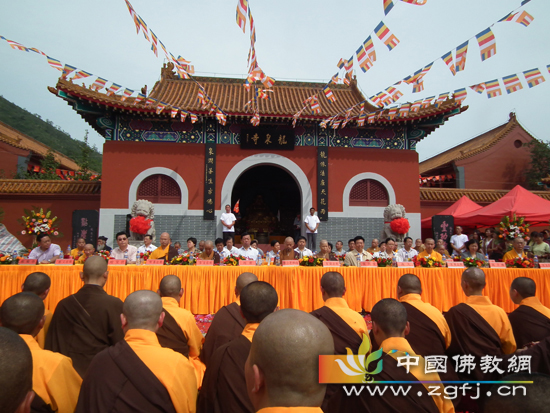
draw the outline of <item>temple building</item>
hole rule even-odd
[[[404,204],[411,226],[410,235],[420,236],[420,190],[418,182],[418,155],[415,149],[416,144],[448,119],[466,109],[452,99],[426,105],[414,111],[388,114],[387,109],[360,127],[357,123],[360,103],[366,101],[353,79],[350,85],[330,85],[336,100],[331,103],[323,94],[324,84],[299,82],[276,82],[268,99],[258,99],[258,86],[254,84],[248,92],[240,79],[201,77],[185,80],[178,78],[169,63],[161,69],[161,77],[144,100],[99,92],[61,78],[51,92],[63,99],[98,132],[104,137],[99,233],[111,239],[117,231],[124,229],[131,206],[138,199],[148,199],[155,204],[155,225],[157,233],[168,230],[173,239],[185,240],[190,235],[204,240],[223,234],[219,218],[226,205],[239,205],[239,231],[249,230],[264,241],[293,232],[292,224],[297,214],[308,215],[311,207],[315,207],[321,220],[318,239],[326,238],[332,241],[359,234],[368,238],[377,237],[384,224],[383,211],[388,204]],[[224,125],[216,119],[216,114],[198,103],[199,82],[205,92],[228,115]],[[309,107],[295,118],[311,95],[317,95],[321,113],[313,114]],[[334,116],[346,126],[338,128],[320,128],[320,121]],[[257,104],[260,120],[258,127],[251,124],[250,100]],[[182,119],[178,110],[188,111],[198,117]],[[379,109],[365,102],[365,115]]]

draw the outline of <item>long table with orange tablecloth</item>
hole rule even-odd
[[[235,300],[234,290],[236,279],[242,272],[254,272],[261,281],[269,282],[278,291],[280,307],[300,309],[309,312],[324,305],[319,287],[322,274],[335,269],[318,267],[280,267],[270,266],[248,267],[216,267],[130,265],[126,266],[110,266],[105,291],[124,300],[133,291],[144,289],[156,291],[164,275],[175,274],[181,279],[184,292],[180,305],[195,314],[210,314]],[[444,312],[466,299],[460,286],[462,269],[432,268],[368,268],[342,267],[337,269],[344,277],[347,291],[345,296],[350,307],[358,312],[362,309],[370,311],[376,302],[383,298],[396,297],[396,287],[399,277],[406,273],[416,274],[421,279],[423,290],[422,298]],[[51,290],[45,302],[47,308],[53,311],[60,300],[77,291],[83,284],[79,276],[83,265],[66,266],[44,265],[32,266],[2,265],[0,269],[0,302],[21,290],[21,285],[28,274],[35,271],[45,272],[52,278]],[[514,278],[524,276],[534,279],[537,285],[537,295],[545,306],[550,306],[550,270],[546,269],[485,269],[487,285],[483,293],[508,313],[516,308],[509,297],[509,287]]]

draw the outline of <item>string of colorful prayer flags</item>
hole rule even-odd
[[[466,61],[468,50],[469,42],[475,37],[479,46],[481,60],[484,61],[492,57],[497,53],[495,36],[491,29],[496,23],[503,22],[515,22],[527,27],[535,19],[526,10],[517,11],[529,1],[523,1],[520,6],[510,12],[504,17],[494,23],[474,36],[457,46],[455,50],[455,59],[453,59],[453,49],[412,74],[395,83],[394,86],[403,82],[412,86],[412,93],[418,93],[424,90],[423,79],[434,63],[440,59],[448,68],[454,77],[458,72],[465,70]],[[380,107],[386,106],[394,102],[389,100],[383,90],[370,98],[371,102]],[[358,61],[365,58],[360,47],[358,51]],[[364,71],[368,70],[368,65],[366,65]]]

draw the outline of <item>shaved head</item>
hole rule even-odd
[[[388,337],[400,337],[402,336],[407,324],[407,312],[404,306],[398,301],[392,298],[381,299],[378,303],[377,302],[374,306],[371,313],[371,319],[384,333]]]
[[[536,286],[535,281],[531,279],[526,277],[519,277],[514,279],[511,285],[511,289],[517,291],[522,298],[526,298],[535,296],[536,292]]]
[[[15,412],[25,399],[28,392],[32,390],[32,381],[33,365],[31,352],[25,341],[14,332],[6,328],[0,327],[0,412]]]
[[[244,287],[249,284],[258,280],[257,276],[254,274],[249,272],[245,272],[241,274],[237,277],[236,284],[236,295],[239,296]]]
[[[160,283],[159,287],[160,297],[166,297],[179,298],[179,294],[181,290],[181,280],[175,275],[168,275],[163,277]]]
[[[321,282],[321,286],[327,294],[329,298],[334,297],[342,297],[345,292],[345,284],[343,276],[337,272],[328,272],[322,275]]]
[[[36,294],[28,292],[21,292],[5,300],[0,309],[0,318],[4,327],[8,328],[18,334],[32,334],[38,326],[44,315],[45,307],[42,299]]]
[[[480,293],[486,285],[486,281],[484,271],[477,267],[470,267],[463,272],[462,277],[462,281],[469,287],[472,292],[476,293]]]
[[[292,406],[315,407],[320,406],[325,395],[326,385],[319,384],[318,369],[318,361],[319,355],[334,355],[334,347],[332,335],[326,326],[319,320],[313,316],[302,311],[291,309],[284,309],[276,312],[266,317],[259,326],[254,335],[250,352],[245,371],[250,396],[255,408],[263,401],[267,406],[280,406],[285,407]],[[265,387],[260,394],[251,393],[250,372],[255,364],[263,374]]]
[[[101,257],[97,256],[90,256],[85,262],[83,268],[83,276],[85,284],[90,283],[96,283],[101,280],[101,279],[106,272],[108,267],[105,259]]]
[[[416,275],[412,274],[405,274],[398,280],[398,287],[400,287],[402,291],[403,295],[410,294],[421,294],[422,292],[421,281]]]
[[[149,290],[140,290],[129,295],[126,299],[123,305],[123,314],[127,321],[127,329],[143,329],[153,331],[155,331],[160,316],[163,310],[162,300],[159,295]]]
[[[277,306],[278,300],[278,296],[276,291],[269,283],[261,281],[255,281],[244,287],[240,294],[241,308],[243,314],[248,323],[260,323],[265,317],[274,312]]]
[[[37,295],[41,295],[47,291],[51,286],[51,281],[50,277],[46,274],[42,272],[33,272],[27,276],[22,286],[22,292],[29,292],[33,293]]]

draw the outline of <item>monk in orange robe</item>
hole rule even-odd
[[[98,354],[93,360],[83,381],[76,412],[106,412],[110,411],[147,412],[160,411],[181,413],[196,412],[197,384],[193,366],[183,355],[170,349],[161,347],[155,333],[162,324],[165,316],[161,299],[156,293],[142,289],[131,294],[126,298],[121,316],[122,324],[125,333],[124,340]]]
[[[28,275],[21,287],[22,292],[28,292],[36,294],[44,301],[49,293],[51,285],[51,281],[49,276],[42,272],[35,272]],[[49,309],[45,309],[44,315],[45,319],[44,326],[35,337],[36,340],[41,348],[44,348],[46,336],[53,314]]]
[[[33,391],[39,396],[32,402],[35,408],[44,407],[60,413],[71,413],[75,410],[82,380],[73,367],[71,359],[61,354],[41,349],[34,338],[43,327],[45,318],[43,302],[36,294],[25,292],[14,295],[4,302],[0,311],[2,326],[18,333],[28,346],[31,352],[33,361]]]
[[[248,396],[244,371],[245,362],[249,354],[254,334],[260,323],[264,318],[275,311],[278,301],[278,296],[274,288],[266,282],[258,281],[247,285],[241,292],[241,312],[247,323],[240,337],[218,348],[215,352],[206,372],[202,388],[199,395],[197,413],[222,413],[245,412],[254,413],[254,408]]]
[[[442,255],[434,250],[435,246],[435,241],[431,238],[427,238],[424,242],[425,249],[417,255],[417,259],[422,258],[431,258],[437,261],[438,261],[442,262],[443,260]]]
[[[167,262],[169,262],[178,255],[178,250],[171,245],[171,239],[168,233],[165,232],[160,235],[159,241],[160,239],[160,245],[150,254],[149,259],[163,259]]]
[[[157,292],[161,297],[165,316],[163,324],[157,331],[157,337],[162,347],[166,347],[178,352],[188,358],[195,368],[197,379],[197,385],[200,388],[206,367],[199,359],[204,339],[200,330],[196,324],[195,318],[190,311],[180,307],[180,301],[184,292],[181,286],[181,281],[176,275],[166,275],[161,281]]]
[[[249,272],[244,272],[237,277],[235,289],[236,301],[228,305],[221,308],[216,314],[206,335],[200,358],[207,367],[216,349],[221,346],[239,337],[246,325],[246,321],[242,316],[240,310],[240,294],[244,287],[252,282],[258,281],[257,276]]]
[[[322,413],[321,407],[327,386],[319,383],[319,355],[327,355],[334,354],[333,340],[329,330],[321,321],[302,311],[291,309],[284,309],[269,315],[259,325],[253,338],[250,353],[245,365],[245,374],[248,393],[256,412],[261,413]]]

